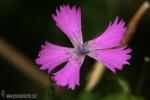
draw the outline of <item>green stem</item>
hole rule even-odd
[[[46,89],[45,94],[44,100],[55,100],[55,89],[51,81],[50,80],[48,88]]]

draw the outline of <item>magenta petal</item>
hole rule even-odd
[[[58,10],[56,10],[56,15],[52,15],[52,17],[55,21],[57,26],[65,33],[70,40],[74,46],[75,47],[79,46],[78,45],[83,43],[82,35],[81,26],[81,15],[80,8],[77,9],[74,5],[72,8],[68,5],[66,6],[62,5],[64,6],[60,6],[60,11]]]
[[[90,41],[89,40],[89,44],[93,45],[95,49],[102,49],[111,48],[119,45],[121,41],[124,37],[124,32],[125,34],[126,29],[124,25],[125,25],[125,22],[123,20],[119,21],[118,22],[118,17],[117,16],[115,20],[112,25],[110,21],[110,23],[106,30],[101,35],[94,39]]]
[[[57,82],[55,83],[59,86],[64,86],[62,87],[67,86],[69,86],[67,87],[73,90],[77,84],[78,86],[79,84],[80,70],[82,64],[84,60],[84,56],[79,57],[75,58],[70,58],[69,61],[64,68],[59,71],[53,74],[55,75],[51,78],[55,81]]]
[[[131,56],[129,53],[131,52],[131,49],[127,48],[129,49],[125,49],[125,47],[122,47],[122,48],[107,50],[100,50],[92,51],[87,55],[97,60],[102,63],[109,69],[115,73],[117,71],[114,69],[118,69],[121,70],[122,69],[124,64],[128,64],[130,63],[126,60],[128,60],[132,57]]]
[[[39,66],[40,65],[42,66],[39,68],[43,70],[48,69],[49,72],[54,68],[68,60],[70,57],[69,53],[73,50],[71,48],[67,48],[55,45],[51,43],[47,42],[46,41],[45,45],[42,45],[42,47],[41,52],[40,50],[37,60],[36,58],[36,62]]]

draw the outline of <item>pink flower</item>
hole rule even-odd
[[[123,20],[119,21],[117,16],[113,23],[110,22],[110,23],[106,30],[100,35],[94,39],[91,40],[83,43],[82,33],[81,26],[81,17],[80,8],[76,8],[74,5],[72,8],[68,5],[67,6],[63,5],[64,6],[60,6],[60,10],[56,9],[56,15],[52,15],[52,17],[55,21],[57,26],[61,29],[70,40],[74,47],[75,48],[69,48],[60,46],[47,42],[42,47],[41,51],[40,51],[37,59],[36,60],[37,65],[41,65],[40,70],[44,70],[48,69],[48,72],[50,72],[59,65],[65,62],[67,62],[67,64],[59,71],[53,74],[52,79],[53,80],[55,81],[57,85],[62,86],[69,86],[67,87],[73,90],[77,84],[79,86],[80,70],[81,66],[83,63],[85,56],[86,55],[87,55],[93,58],[102,63],[109,69],[114,73],[115,73],[117,69],[121,70],[125,64],[129,64],[127,60],[128,60],[132,57],[128,54],[131,52],[131,49],[127,49],[127,45],[121,48],[113,48],[117,46],[118,46],[124,37],[124,34],[126,30],[125,23]]]

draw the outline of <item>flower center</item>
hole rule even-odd
[[[85,55],[89,53],[89,51],[87,47],[88,42],[86,42],[78,48],[78,51],[80,55]]]

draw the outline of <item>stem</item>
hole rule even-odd
[[[55,100],[55,89],[52,83],[51,82],[50,80],[49,82],[49,86],[46,90],[45,92],[45,96],[44,100]]]
[[[145,1],[139,8],[132,18],[131,19],[129,23],[128,24],[126,33],[125,37],[119,46],[120,47],[121,47],[127,44],[131,39],[133,35],[134,34],[138,24],[140,20],[147,10],[149,9],[150,5],[148,1]]]
[[[12,67],[14,67],[18,70],[20,71],[30,79],[36,82],[40,87],[44,88],[48,87],[48,78],[44,73],[39,70],[38,71],[38,66],[37,66],[31,61],[21,53],[15,48],[5,41],[1,39],[0,40],[0,53],[1,57],[5,58],[5,59],[15,65]]]
[[[141,92],[143,88],[145,81],[147,77],[146,78],[147,74],[147,64],[149,64],[150,63],[150,59],[147,57],[145,57],[144,60],[141,73],[140,72],[140,76],[136,87],[135,94],[137,95],[141,95]]]

